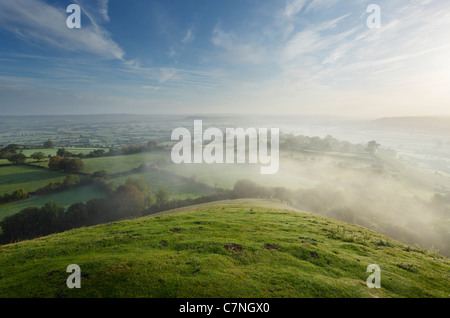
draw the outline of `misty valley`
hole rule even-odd
[[[183,130],[198,132],[193,116],[105,116],[0,117],[0,207],[1,243],[6,246],[50,235],[86,229],[98,225],[116,226],[116,222],[151,217],[155,222],[168,211],[193,207],[198,211],[206,204],[225,205],[221,209],[235,209],[236,203],[240,207],[227,221],[229,225],[255,219],[253,209],[264,208],[287,209],[342,222],[336,225],[323,225],[313,232],[323,232],[327,239],[340,239],[342,247],[354,249],[358,255],[370,255],[372,249],[394,248],[395,244],[359,230],[349,230],[346,226],[355,225],[375,232],[397,241],[403,253],[416,253],[444,259],[450,255],[450,175],[447,167],[436,164],[447,160],[450,151],[449,126],[419,127],[416,120],[409,125],[386,127],[387,122],[346,120],[326,117],[307,118],[283,117],[276,120],[280,125],[279,141],[268,140],[268,149],[274,144],[279,150],[278,172],[271,174],[262,174],[249,149],[262,147],[243,134],[229,150],[230,138],[223,138],[207,144],[193,141],[190,134],[181,141],[173,136],[180,137],[179,127],[188,127]],[[245,117],[201,116],[204,125],[215,128],[216,135],[230,127],[243,127],[242,132],[249,127],[273,127],[272,118],[262,117],[251,120]],[[216,154],[222,145],[228,164],[220,160],[191,164],[191,148],[201,156],[204,149]],[[422,159],[423,150],[428,144],[419,144],[419,140],[434,140],[434,156]],[[300,236],[301,244],[315,248],[325,243],[319,238]],[[202,231],[212,225],[192,216],[197,226],[192,235],[203,238]],[[396,265],[416,274],[420,267],[417,263],[403,262]],[[245,248],[239,244],[223,245],[231,253],[241,253]],[[164,237],[157,245],[160,250],[175,243]],[[280,250],[279,243],[267,242],[263,250]],[[329,224],[322,221],[312,221],[305,231],[311,231],[318,224]],[[181,156],[188,155],[190,160],[173,160],[174,150]],[[171,228],[170,233],[185,233],[182,225]],[[322,252],[308,252],[314,261]],[[327,257],[324,264],[332,264],[331,258]],[[280,234],[287,229],[275,227]],[[145,234],[136,232],[137,239]]]

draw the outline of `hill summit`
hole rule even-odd
[[[181,297],[256,298],[303,297],[450,297],[449,281],[450,261],[445,257],[399,243],[365,228],[310,214],[300,212],[256,200],[237,200],[199,205],[158,214],[148,217],[77,229],[41,238],[0,247],[0,297],[159,297],[164,298]],[[381,289],[369,289],[365,283],[369,275],[367,268],[372,263],[381,267]],[[69,289],[65,282],[70,275],[66,270],[70,264],[77,264],[81,270],[81,289]]]

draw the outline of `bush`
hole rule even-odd
[[[32,197],[31,196],[27,191],[22,188],[14,191],[13,193],[9,194],[4,194],[4,196],[0,196],[0,203],[5,203],[22,200],[25,199]]]
[[[108,173],[104,170],[99,170],[101,171],[97,171],[92,174],[92,178],[108,179]]]
[[[80,180],[78,176],[76,175],[69,175],[64,179],[63,184],[65,188],[75,186],[79,184],[80,184]]]

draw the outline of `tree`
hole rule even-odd
[[[60,156],[54,156],[50,158],[48,165],[50,170],[57,171],[61,170],[60,166],[61,162],[64,159]]]
[[[6,217],[0,222],[0,226],[2,227],[3,236],[7,242],[14,242],[14,241],[27,239],[36,237],[34,232],[35,228],[34,226],[40,214],[40,208],[36,207],[28,207],[11,216]]]
[[[53,148],[54,144],[51,140],[47,140],[49,141],[44,142],[43,147],[47,149],[52,148]]]
[[[41,209],[40,213],[41,217],[39,221],[36,225],[36,232],[38,236],[42,236],[61,231],[63,228],[64,209],[59,203],[55,202],[47,202]]]
[[[251,198],[270,197],[271,193],[269,189],[265,187],[257,185],[257,184],[252,181],[244,179],[245,180],[238,180],[235,184],[233,188],[233,192],[236,197],[239,198]]]
[[[70,163],[71,159],[67,157],[62,157],[62,158],[58,165],[59,170],[67,171],[69,168]]]
[[[87,207],[90,219],[93,222],[98,222],[99,220],[99,216],[101,213],[107,201],[103,198],[95,198],[86,202],[86,207]]]
[[[32,197],[31,196],[27,191],[22,188],[15,190],[10,196],[11,199],[16,200],[20,200],[28,198]]]
[[[45,153],[41,152],[36,152],[31,155],[31,158],[37,161],[42,161],[47,157]]]
[[[69,175],[64,179],[63,183],[65,187],[71,187],[79,184],[80,182],[80,180],[78,176],[76,175]]]
[[[19,148],[19,145],[15,144],[9,144],[8,146],[4,148],[5,151],[13,153],[16,153]]]
[[[17,152],[17,151],[19,147],[17,144],[10,144],[4,148],[0,149],[0,158],[8,159],[11,156],[18,153]]]
[[[107,174],[106,170],[101,170],[97,171],[92,174],[92,178],[104,179],[105,181],[108,177],[108,172]]]
[[[66,172],[72,173],[75,172],[79,172],[83,170],[84,168],[84,164],[82,160],[78,158],[76,158],[68,161],[68,162],[63,169]]]
[[[23,199],[30,198],[31,196],[27,191],[22,188],[15,190],[14,192],[10,194],[6,193],[2,196],[0,196],[0,203],[5,203],[14,201],[18,201]]]
[[[65,157],[64,156],[66,155],[67,151],[66,152],[65,148],[61,148],[57,150],[57,156]]]
[[[0,224],[2,228],[4,237],[9,241],[14,241],[18,240],[29,239],[54,233],[61,231],[63,228],[64,208],[56,202],[47,202],[42,208],[34,207],[29,207],[22,210],[18,213],[5,218]]]
[[[96,149],[98,150],[95,150],[89,153],[90,156],[93,157],[98,157],[105,156],[105,150],[101,149]]]
[[[104,207],[104,211],[108,213],[107,214],[104,221],[116,220],[121,219],[128,217],[140,215],[144,206],[144,195],[136,186],[129,184],[123,184],[118,187],[108,198]]]
[[[155,201],[153,194],[150,191],[145,198],[144,201],[144,208],[147,209],[151,208],[153,205]]]
[[[73,173],[78,172],[84,169],[84,164],[82,160],[78,158],[72,159],[66,157],[62,158],[61,156],[53,156],[49,161],[49,165],[48,163],[50,170],[52,170],[57,171],[62,170],[69,173]]]
[[[147,183],[142,179],[133,178],[129,178],[126,180],[126,184],[133,185],[143,193],[145,194],[146,193],[150,192],[150,189]]]
[[[67,229],[75,228],[89,225],[89,213],[88,208],[86,204],[82,202],[72,204],[68,209],[64,216],[64,228]]]
[[[377,152],[379,147],[382,146],[374,140],[372,141],[371,141],[367,144],[366,151],[373,154]]]
[[[165,204],[169,201],[169,194],[167,190],[163,188],[159,190],[156,195],[156,204],[159,206],[161,206]]]
[[[9,161],[14,164],[21,164],[25,162],[26,158],[26,156],[22,153],[17,153],[19,154],[15,154],[8,157],[8,161]]]
[[[62,190],[63,186],[64,185],[60,182],[50,182],[49,184],[42,188],[37,190],[38,193],[48,193],[56,191]]]

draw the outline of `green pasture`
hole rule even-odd
[[[10,166],[6,166],[0,167],[0,195],[7,193],[10,193],[18,189],[23,188],[28,192],[32,192],[47,185],[51,182],[62,182],[67,175],[68,174],[47,170],[49,169],[44,169],[19,165],[12,165]]]
[[[36,196],[29,199],[10,203],[2,205],[0,205],[0,220],[6,217],[17,213],[26,207],[35,206],[40,207],[51,201],[60,203],[63,207],[67,208],[71,205],[78,202],[85,202],[95,198],[104,198],[108,195],[98,188],[92,185],[85,186],[63,191],[46,195]]]
[[[85,166],[84,172],[91,173],[101,170],[106,170],[109,174],[113,174],[128,171],[132,169],[137,168],[142,164],[152,164],[156,163],[160,159],[165,159],[170,163],[170,153],[163,151],[154,151],[152,152],[146,152],[135,154],[119,156],[113,156],[94,158],[83,159]]]
[[[207,188],[196,185],[175,175],[169,173],[163,170],[159,171],[152,170],[146,172],[133,174],[114,178],[108,181],[111,185],[117,186],[126,182],[130,178],[139,179],[143,179],[151,189],[154,194],[160,189],[164,188],[168,191],[171,199],[180,199],[195,198],[210,194],[214,192],[211,188]]]

